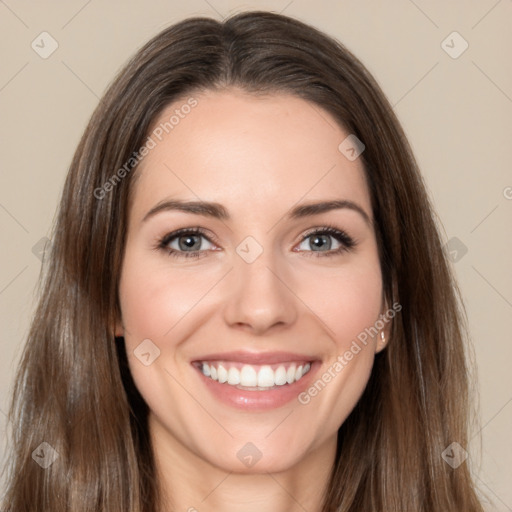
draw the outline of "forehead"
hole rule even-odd
[[[329,113],[312,103],[291,95],[281,94],[259,96],[235,90],[205,92],[176,102],[168,106],[155,121],[150,134],[154,146],[139,165],[133,204],[133,214],[140,216],[158,201],[171,197],[219,202],[234,212],[266,211],[269,207],[286,209],[303,200],[313,201],[319,199],[355,199],[371,216],[370,201],[363,166],[360,159],[350,161],[338,148],[349,134],[334,119]]]

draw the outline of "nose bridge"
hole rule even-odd
[[[284,283],[287,277],[283,274],[285,267],[279,264],[277,257],[271,249],[256,248],[251,240],[247,240],[239,245],[234,260],[234,266],[228,286],[228,294],[227,305],[225,309],[225,319],[228,324],[242,326],[260,333],[276,325],[289,325],[295,321],[297,314],[297,305],[294,296]]]

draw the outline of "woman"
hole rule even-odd
[[[336,41],[293,19],[268,13],[244,13],[221,23],[205,18],[190,19],[166,29],[141,49],[111,85],[93,116],[78,147],[65,184],[42,294],[16,381],[11,416],[14,428],[5,510],[162,512],[174,510],[361,511],[481,511],[465,458],[468,415],[468,374],[456,288],[444,255],[423,183],[401,128],[378,85],[358,60]]]

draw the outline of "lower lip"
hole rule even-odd
[[[282,406],[296,398],[297,400],[298,395],[306,389],[311,381],[314,374],[320,366],[320,361],[313,361],[309,372],[299,380],[291,384],[286,384],[267,391],[259,391],[243,390],[231,385],[224,383],[220,383],[204,375],[200,369],[193,365],[199,376],[206,386],[216,399],[230,406],[245,410],[260,411],[277,408]]]

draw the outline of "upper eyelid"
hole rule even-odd
[[[159,239],[163,243],[168,243],[175,238],[186,234],[190,234],[199,235],[204,237],[210,241],[211,243],[215,243],[216,238],[214,235],[210,235],[209,231],[202,228],[182,228],[168,233]]]

